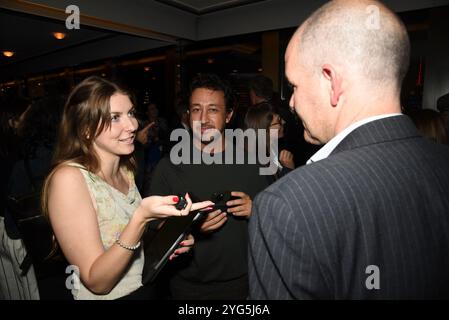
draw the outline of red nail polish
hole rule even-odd
[[[179,243],[181,244],[179,245],[184,246],[185,242],[184,244],[184,241]]]
[[[176,204],[179,200],[179,197],[177,196],[173,197],[172,199]]]

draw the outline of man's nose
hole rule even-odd
[[[207,112],[203,111],[201,113],[201,123],[206,123],[207,121]]]

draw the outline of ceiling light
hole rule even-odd
[[[61,40],[65,38],[66,36],[66,34],[61,32],[54,32],[52,33],[55,38],[59,40]]]
[[[4,51],[2,52],[5,57],[12,57],[14,54],[14,52],[10,51]]]

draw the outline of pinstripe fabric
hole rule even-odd
[[[249,228],[249,261],[250,295],[251,299],[389,299],[449,297],[449,147],[437,145],[419,136],[411,121],[405,115],[371,122],[356,129],[345,138],[327,159],[297,169],[266,189],[256,197]],[[380,289],[367,289],[366,280],[373,273],[365,272],[369,265],[378,266],[380,273]]]
[[[3,218],[0,218],[0,300],[39,300],[39,293],[33,265],[25,276],[20,276],[20,264],[23,260],[26,254],[26,252],[21,239],[15,240],[8,237],[5,230]]]

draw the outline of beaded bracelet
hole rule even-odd
[[[136,245],[132,246],[129,246],[122,243],[119,238],[119,235],[117,235],[115,243],[119,245],[121,247],[128,250],[133,251],[137,250],[140,246],[141,245],[141,241],[139,241]]]

